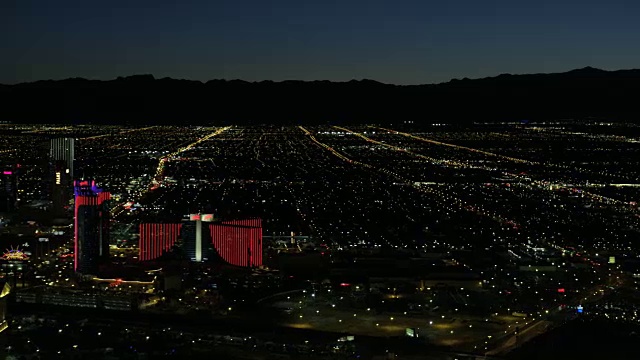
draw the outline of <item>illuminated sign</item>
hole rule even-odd
[[[582,305],[578,305],[577,309],[577,313],[583,313],[583,307]]]
[[[12,175],[12,171],[4,171],[3,174],[6,175]]]
[[[565,289],[563,288],[558,288],[558,293],[564,293],[565,291]]]
[[[201,214],[197,213],[199,214],[190,214],[186,216],[188,216],[190,221],[197,221],[199,220],[205,222],[212,222],[215,220],[213,214]]]
[[[415,330],[414,328],[406,328],[405,332],[406,336],[412,337],[416,337]]]
[[[61,174],[60,172],[56,172],[56,185],[60,185],[61,183]]]
[[[611,264],[615,264],[615,256],[610,256],[609,259],[608,263]]]
[[[15,249],[11,248],[6,250],[8,251],[4,253],[1,258],[4,260],[28,260],[29,258],[26,254],[17,248]]]

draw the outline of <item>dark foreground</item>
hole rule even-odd
[[[578,319],[541,336],[529,342],[511,354],[510,359],[545,359],[549,360],[556,359],[605,359],[609,360],[626,359],[640,359],[640,349],[638,345],[640,341],[640,326],[631,324],[615,323],[600,320]]]

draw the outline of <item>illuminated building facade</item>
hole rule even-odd
[[[95,181],[82,180],[74,182],[75,203],[75,234],[74,267],[77,272],[84,274],[96,274],[98,269],[98,264],[109,259],[109,210],[107,206],[107,201],[110,200],[110,193],[104,191],[96,186]]]
[[[53,164],[52,200],[53,204],[53,212],[57,215],[63,215],[66,211],[67,206],[68,208],[71,193],[71,189],[69,185],[71,182],[70,170],[65,160],[56,160]]]
[[[169,251],[179,238],[182,240],[182,249],[187,258],[194,262],[206,261],[213,258],[217,252],[220,259],[231,265],[243,267],[257,267],[262,266],[262,221],[258,218],[212,222],[214,217],[209,214],[193,214],[182,224],[140,224],[139,259],[143,261],[152,260],[161,256],[163,252]]]
[[[209,237],[210,235],[208,231],[203,231],[203,226],[206,230],[208,223],[203,223],[199,214],[197,218],[192,215],[189,221],[185,222],[182,228],[181,235],[183,246],[183,250],[188,258],[192,261],[198,262],[210,260],[211,254],[210,247],[211,241]]]
[[[175,223],[141,223],[140,228],[139,253],[139,261],[145,261],[152,260],[162,256],[163,253],[171,250],[180,235],[183,224]]]
[[[73,179],[74,169],[74,158],[75,160],[74,146],[75,138],[56,138],[51,140],[50,147],[50,158],[53,163],[57,161],[63,161],[66,165],[66,167],[69,171],[69,181],[67,185],[71,185],[71,179]]]
[[[8,281],[12,286],[16,287],[18,283],[18,278],[22,278],[22,286],[24,286],[24,273],[27,272],[29,256],[18,248],[10,247],[0,258],[0,276]]]
[[[262,221],[258,218],[234,220],[223,221],[219,223],[212,223],[210,226],[211,237],[214,247],[222,259],[226,262],[232,265],[246,267],[257,267],[262,266]]]
[[[17,208],[18,197],[17,180],[17,169],[13,166],[3,166],[0,172],[0,212],[14,212]]]

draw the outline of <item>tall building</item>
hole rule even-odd
[[[56,160],[53,164],[53,181],[51,190],[53,206],[53,213],[58,216],[62,216],[66,213],[66,209],[69,205],[72,190],[69,185],[71,182],[71,174],[66,161],[62,160]]]
[[[18,196],[16,167],[12,166],[3,166],[0,173],[0,212],[4,212],[6,213],[15,211],[17,208]]]
[[[100,263],[107,261],[109,257],[109,209],[106,202],[110,199],[110,194],[97,187],[94,180],[74,181],[75,207],[75,233],[74,266],[76,271],[83,274],[96,274]]]
[[[208,230],[208,222],[201,220],[205,215],[197,214],[191,214],[189,220],[183,224],[181,234],[183,251],[190,260],[195,262],[208,261],[211,255],[211,243],[210,234]]]
[[[59,160],[66,162],[66,167],[69,171],[69,178],[72,179],[74,178],[74,158],[75,160],[74,146],[75,138],[57,138],[51,139],[50,154],[50,158],[53,163]],[[72,185],[70,181],[68,185]]]

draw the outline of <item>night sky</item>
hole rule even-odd
[[[367,78],[389,83],[406,84],[443,82],[453,78],[494,76],[503,73],[559,72],[589,66],[610,70],[640,68],[640,0],[583,1],[543,0],[525,2],[513,0],[367,0],[278,1],[260,0],[185,0],[181,1],[115,0],[0,0],[0,82],[5,84],[36,80],[75,77],[110,79],[120,76],[151,73],[156,76],[204,80],[220,78],[250,80],[311,80],[322,79],[338,81]]]

